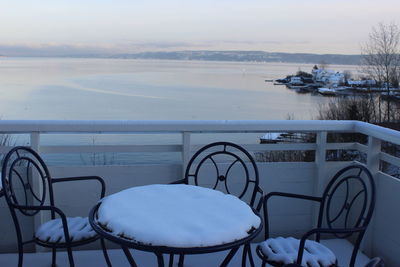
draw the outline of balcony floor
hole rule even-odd
[[[73,251],[74,258],[76,267],[85,266],[107,267],[101,250],[87,250],[85,251]],[[217,252],[219,253],[196,255],[190,255],[185,258],[185,267],[193,267],[218,266],[222,261],[227,252]],[[47,267],[51,266],[51,253],[47,252],[40,253],[24,253],[24,266]],[[156,258],[154,254],[132,250],[132,254],[138,266],[144,266],[148,267],[157,266]],[[113,266],[124,267],[128,267],[130,266],[122,250],[112,249],[108,251]],[[18,254],[0,254],[0,266],[17,266],[18,260]],[[69,265],[67,254],[61,251],[57,253],[57,267],[68,267]],[[241,266],[241,250],[240,250],[231,261],[230,266]],[[257,256],[253,254],[256,266],[260,266],[261,262]],[[167,256],[164,256],[166,266],[168,266],[168,260]],[[177,266],[178,257],[175,256],[175,266]]]
[[[185,257],[185,267],[219,266],[227,254],[227,250],[221,252],[208,254],[190,255]],[[85,266],[107,267],[101,250],[82,250],[80,251],[73,251],[74,258],[76,267]],[[333,250],[338,258],[339,266],[348,266],[348,262],[351,254],[351,247],[348,242],[337,241],[333,240],[322,240],[321,242],[328,247]],[[39,253],[24,253],[24,266],[46,267],[51,266],[51,252],[43,252]],[[157,266],[156,256],[152,253],[130,250],[138,266],[155,267]],[[130,266],[122,250],[118,249],[109,249],[108,252],[113,266],[126,267]],[[18,254],[0,254],[0,266],[17,266],[18,260]],[[57,267],[68,267],[69,263],[66,251],[61,251],[57,253]],[[359,252],[356,262],[356,267],[363,267],[368,263],[369,259],[365,254]],[[239,250],[228,266],[241,266],[241,257],[242,249]],[[251,244],[255,266],[261,266],[261,261],[255,253],[256,244]],[[167,267],[169,258],[165,254],[164,259]],[[175,256],[175,266],[177,266],[178,256]]]

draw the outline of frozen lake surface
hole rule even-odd
[[[193,119],[247,119],[251,120],[278,119],[285,119],[289,116],[299,119],[314,119],[318,105],[326,103],[330,100],[319,95],[300,94],[281,86],[275,86],[271,83],[266,83],[265,79],[281,78],[300,70],[311,71],[312,65],[273,63],[218,62],[109,59],[36,58],[0,58],[0,115],[2,119],[136,119],[142,120]],[[356,66],[331,66],[330,68],[338,70],[347,69],[353,70]]]

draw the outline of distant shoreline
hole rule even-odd
[[[358,65],[361,59],[361,55],[322,54],[294,53],[286,53],[255,51],[210,51],[184,51],[162,52],[149,52],[131,53],[109,54],[57,54],[59,53],[46,54],[45,51],[30,51],[30,53],[16,53],[7,55],[3,53],[0,56],[0,58],[4,57],[15,58],[13,57],[36,58],[101,58],[105,59],[109,58],[114,59],[129,59],[152,60],[205,61],[240,62],[274,63],[320,64],[349,65]]]

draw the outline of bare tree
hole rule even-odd
[[[396,85],[398,84],[398,80],[400,67],[400,29],[396,24],[392,23],[388,24],[380,23],[377,27],[373,27],[371,33],[370,33],[368,42],[362,47],[362,67],[365,73],[366,73],[377,82],[379,86],[385,86],[387,93],[390,94],[390,88],[391,84]],[[391,113],[390,100],[388,97],[386,112],[386,120],[391,121]],[[382,119],[381,115],[379,115],[379,121],[383,120]],[[381,108],[379,108],[379,112],[381,112]]]
[[[347,70],[343,71],[343,72],[346,85],[348,82],[348,80],[350,80],[352,76],[352,75],[351,71]]]

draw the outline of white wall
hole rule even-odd
[[[377,180],[377,202],[371,231],[373,235],[373,254],[378,255],[384,258],[386,266],[399,266],[400,260],[400,184],[400,180],[396,178],[380,173]]]

